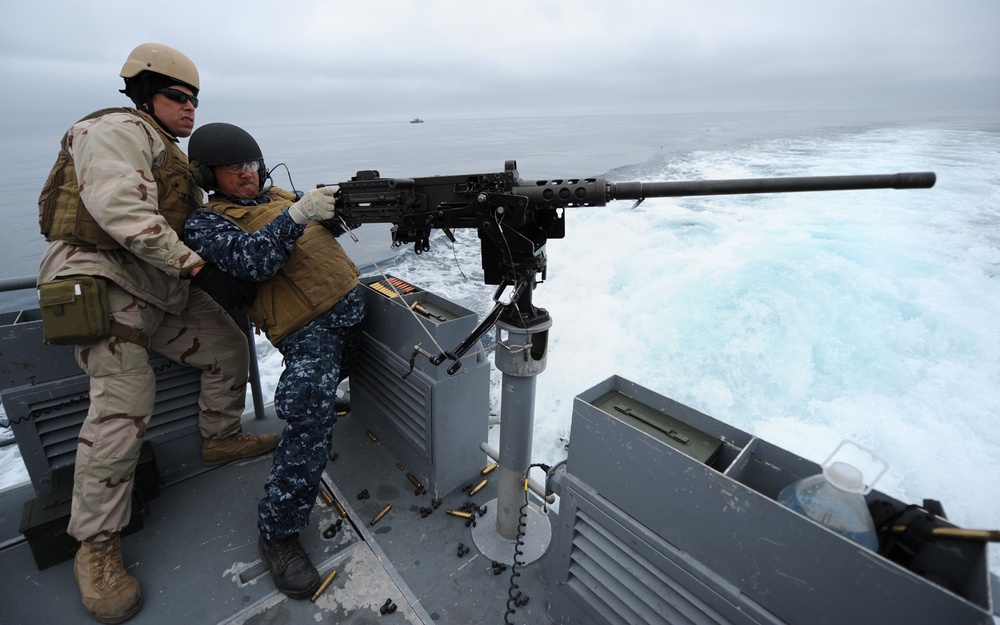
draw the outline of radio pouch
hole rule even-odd
[[[92,276],[74,276],[69,278],[55,280],[38,286],[39,304],[43,323],[45,343],[58,345],[81,344],[93,342],[105,337],[112,333],[113,320],[110,313],[105,280]]]

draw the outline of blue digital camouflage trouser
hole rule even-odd
[[[265,483],[265,495],[258,505],[258,526],[265,539],[274,540],[284,538],[307,527],[318,492],[320,479],[332,446],[332,433],[336,419],[335,405],[336,391],[339,381],[348,376],[356,355],[361,332],[360,324],[364,315],[364,301],[360,289],[356,287],[327,312],[282,340],[277,347],[283,356],[285,366],[275,390],[274,403],[277,416],[287,422],[274,455],[272,469]]]

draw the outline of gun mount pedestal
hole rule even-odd
[[[548,518],[533,504],[525,505],[525,479],[531,463],[536,376],[545,369],[547,342],[551,319],[547,316],[533,325],[517,326],[503,320],[497,322],[497,348],[495,354],[495,365],[502,374],[501,423],[497,499],[487,502],[487,513],[482,522],[471,529],[477,548],[492,559],[510,564],[515,557],[520,565],[534,561],[544,554],[551,540],[552,531]],[[510,546],[519,542],[516,551]]]

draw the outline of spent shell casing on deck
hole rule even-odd
[[[333,570],[324,580],[320,586],[311,598],[311,601],[315,602],[319,596],[323,593],[336,576],[337,572],[336,570]]]
[[[391,504],[387,504],[375,517],[370,523],[370,526],[374,526],[378,522],[388,513],[391,508]]]

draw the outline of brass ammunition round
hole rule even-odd
[[[337,572],[336,570],[332,570],[314,594],[311,599],[311,601],[315,602],[319,596],[323,593],[336,576]]]
[[[412,484],[417,488],[422,488],[423,486],[421,482],[411,473],[407,473],[407,477]]]
[[[469,491],[469,496],[473,496],[487,484],[488,480],[485,478]]]
[[[391,508],[391,504],[387,504],[376,516],[370,523],[370,526],[374,526],[378,522],[388,513]]]
[[[447,513],[454,516],[466,519],[471,519],[474,515],[471,513],[459,510],[448,510]]]
[[[481,471],[481,475],[486,475],[494,470],[498,467],[498,463],[491,463],[483,469]]]

